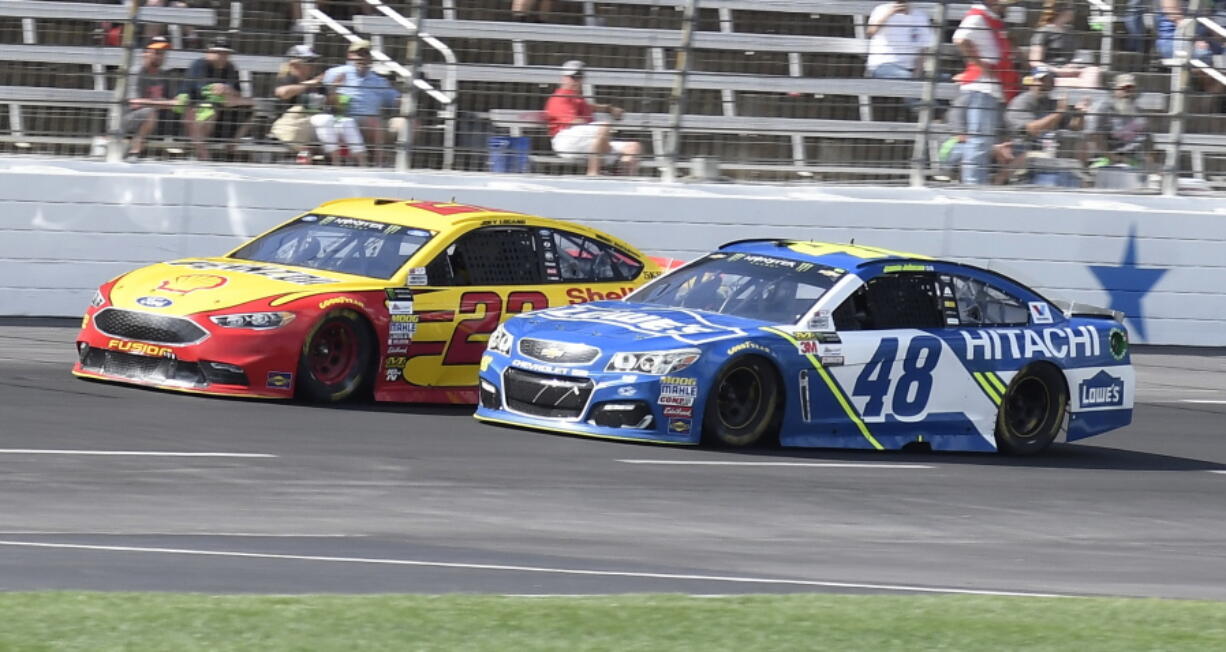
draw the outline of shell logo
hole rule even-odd
[[[224,286],[228,281],[227,277],[211,274],[185,274],[164,281],[154,289],[158,291],[171,292],[185,295],[198,290],[211,290]]]

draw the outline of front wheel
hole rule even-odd
[[[298,392],[301,397],[312,402],[340,402],[357,394],[371,382],[373,372],[374,342],[369,328],[364,320],[352,311],[345,310],[329,314],[308,333],[299,362]]]
[[[996,428],[996,438],[998,449],[1002,452],[1015,455],[1034,455],[1048,448],[1058,435],[1063,426],[1067,411],[1068,397],[1061,371],[1049,365],[1041,364],[1024,368],[1011,382],[999,407]]]
[[[708,443],[729,447],[747,447],[761,442],[773,425],[778,399],[778,380],[772,367],[760,358],[746,357],[733,362],[719,374],[713,392],[708,398],[703,417],[703,439]]]

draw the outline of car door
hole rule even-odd
[[[976,390],[962,363],[949,347],[943,282],[930,265],[922,271],[863,272],[866,281],[836,308],[831,317],[841,343],[842,364],[828,368],[850,405],[872,436],[888,447],[936,435],[979,436],[963,414],[961,403]],[[848,419],[845,413],[830,412],[820,418],[829,419],[832,430]]]

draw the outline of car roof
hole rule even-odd
[[[504,210],[453,202],[438,202],[421,200],[364,197],[339,199],[326,202],[309,211],[330,215],[378,221],[413,228],[426,229],[442,233],[458,227],[488,222],[492,224],[538,226],[557,228],[585,235],[616,246],[628,252],[644,257],[638,249],[619,239],[581,224]]]
[[[852,243],[833,243],[784,239],[755,239],[732,241],[721,246],[719,250],[779,257],[808,262],[849,270],[875,262],[896,260],[901,261],[921,260],[932,261],[931,257],[917,254],[859,245]]]

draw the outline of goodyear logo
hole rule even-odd
[[[364,308],[366,306],[360,301],[354,298],[345,296],[340,296],[324,300],[319,303],[319,309],[325,309],[333,306],[345,304],[354,305]]]
[[[121,351],[143,356],[175,358],[174,350],[170,347],[160,346],[139,342],[134,342],[115,339],[108,340],[107,348],[114,350]]]
[[[292,384],[293,375],[292,372],[269,371],[266,377],[266,386],[270,388],[282,389],[287,388]]]

